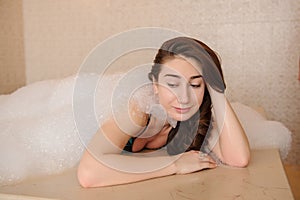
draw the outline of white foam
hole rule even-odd
[[[246,133],[249,140],[250,146],[253,149],[272,148],[276,148],[280,150],[281,159],[285,159],[290,151],[292,138],[291,133],[281,122],[268,120],[259,113],[250,107],[245,105],[241,103],[236,102],[231,104],[238,117]]]
[[[73,114],[73,107],[72,102],[74,86],[76,78],[74,75],[63,79],[43,81],[31,84],[18,90],[10,95],[0,95],[0,185],[10,184],[19,182],[29,177],[40,175],[56,174],[75,166],[78,162],[82,154],[84,147],[95,132],[91,132],[81,133],[79,137]],[[111,92],[112,88],[112,82],[117,79],[120,75],[104,76],[103,83],[101,88],[102,92],[97,91],[102,94],[97,112],[99,123],[108,115],[109,111],[107,104],[109,96],[103,94]],[[84,81],[84,86],[80,92],[79,107],[85,107],[85,102],[89,96],[85,94],[89,87],[99,78],[97,75],[87,74],[81,76]]]
[[[95,132],[95,127],[90,129],[89,118],[83,119],[86,131],[79,136],[77,126],[74,117],[72,100],[76,76],[71,76],[63,79],[43,81],[35,83],[19,89],[10,95],[0,95],[0,185],[15,183],[19,182],[29,177],[40,175],[56,174],[75,166],[78,162],[86,145]],[[280,148],[281,155],[285,158],[290,148],[291,134],[281,123],[277,122],[268,121],[260,115],[248,107],[241,104],[232,104],[243,125],[249,138],[251,147],[254,148],[269,147],[271,146]],[[102,77],[95,91],[91,90],[92,95],[88,93],[89,89],[98,79],[97,75],[87,74],[81,77],[84,83],[77,97],[79,108],[84,108],[86,100],[94,95],[95,99],[95,113],[99,126],[111,113],[111,99],[116,84],[123,74],[117,74]],[[147,102],[150,98],[147,92],[139,98],[143,102]],[[129,98],[120,89],[117,98]],[[123,104],[113,106],[122,107]]]

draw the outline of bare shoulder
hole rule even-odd
[[[131,100],[129,104],[129,112],[130,118],[133,122],[135,124],[141,127],[145,127],[147,124],[149,116],[149,114],[147,114],[137,101],[133,100]]]

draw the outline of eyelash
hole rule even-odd
[[[180,85],[176,84],[167,83],[168,86],[172,88],[174,88]]]
[[[201,87],[201,84],[196,84],[198,85],[189,84],[192,86],[190,87],[197,88]]]
[[[175,84],[167,83],[167,84],[169,87],[174,88],[178,86],[179,86],[179,84]],[[194,88],[198,88],[201,87],[201,84],[193,85],[195,84],[190,84],[190,86]]]

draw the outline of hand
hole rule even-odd
[[[175,165],[177,169],[176,174],[186,174],[202,170],[202,169],[215,168],[217,165],[215,161],[209,156],[198,151],[192,151],[194,150],[187,152],[186,152],[180,155],[179,159],[175,161]]]

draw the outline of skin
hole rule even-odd
[[[199,156],[199,151],[190,151],[174,156],[141,157],[127,156],[120,154],[122,150],[131,136],[117,125],[112,117],[106,121],[94,136],[83,155],[78,168],[78,179],[80,184],[84,187],[97,187],[129,183],[159,177],[175,174],[185,174],[194,172],[208,168],[213,168],[217,166],[214,160],[208,156],[201,158]],[[224,118],[223,124],[217,124],[217,128],[220,134],[219,140],[210,147],[213,151],[223,162],[236,167],[246,167],[250,158],[249,144],[244,132],[238,120],[224,94],[216,93],[210,86],[206,86],[201,76],[201,73],[194,68],[192,64],[181,58],[174,58],[164,63],[166,67],[163,67],[159,76],[159,80],[153,86],[161,104],[172,118],[179,121],[189,119],[199,108],[202,102],[205,87],[207,87],[210,93],[214,107],[214,113],[217,118]],[[166,142],[168,133],[172,127],[166,122],[164,128],[155,135],[148,138],[137,138],[133,146],[133,151],[139,151],[145,147],[152,148],[157,148],[163,146]],[[134,105],[130,105],[130,117],[128,121],[124,118],[124,124],[128,124],[126,130],[134,134],[140,132],[146,125],[149,116],[145,113],[136,113],[140,112]],[[120,165],[125,169],[135,169],[141,173],[135,173],[117,170],[110,167],[104,163]],[[164,167],[149,171],[145,170],[150,166],[166,162]],[[99,159],[105,162],[100,162],[96,159]],[[221,103],[225,101],[225,105]]]
[[[198,110],[202,102],[204,93],[205,87],[202,77],[198,71],[188,62],[183,59],[179,58],[174,58],[176,59],[169,60],[162,69],[159,75],[158,82],[154,86],[154,90],[158,95],[160,104],[163,106],[169,115],[169,116],[178,121],[183,121],[187,120],[195,114]],[[183,72],[182,69],[186,69]]]
[[[158,96],[159,102],[165,109],[169,116],[178,121],[183,121],[187,120],[195,114],[198,110],[202,102],[205,89],[205,85],[202,77],[200,73],[195,69],[191,63],[187,62],[183,59],[178,57],[169,61],[165,63],[159,75],[158,81],[155,82],[153,86],[154,87],[154,91]],[[161,147],[166,144],[167,139],[169,131],[171,130],[171,126],[169,124],[165,124],[164,129],[160,132],[154,136],[149,138],[137,138],[134,143],[133,148],[133,152],[139,151],[145,147],[150,148],[157,148]],[[185,69],[184,71],[181,69]]]

